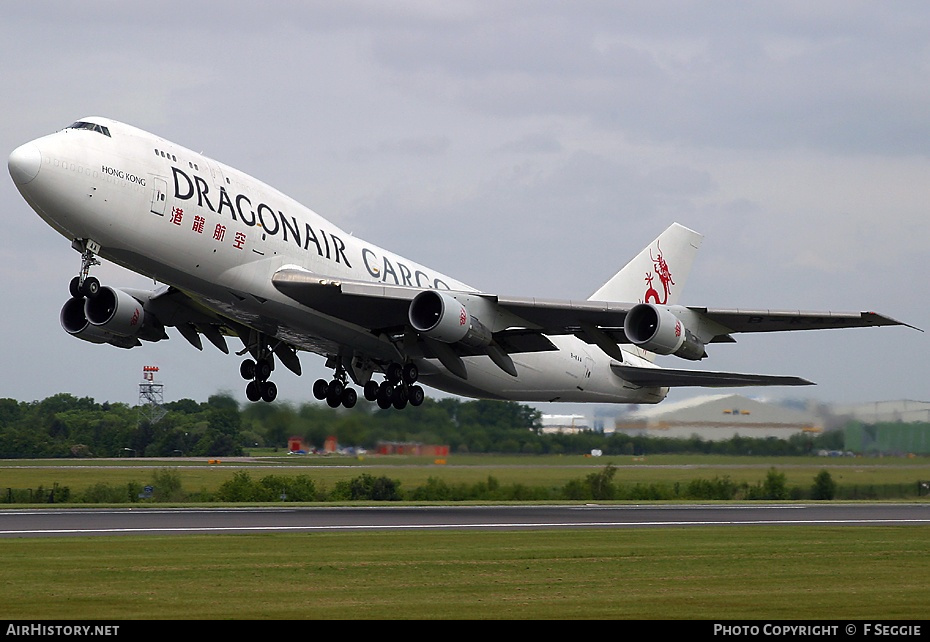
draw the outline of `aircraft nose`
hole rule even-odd
[[[41,163],[41,153],[38,147],[32,143],[27,143],[13,150],[8,159],[8,166],[10,174],[14,182],[18,185],[25,185],[34,179],[37,175],[40,169]]]

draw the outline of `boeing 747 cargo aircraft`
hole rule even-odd
[[[73,336],[94,343],[129,348],[166,339],[169,326],[200,350],[203,337],[228,354],[228,336],[242,341],[240,370],[248,399],[273,401],[278,391],[271,378],[279,364],[299,375],[301,351],[323,355],[334,376],[314,382],[312,393],[333,407],[356,405],[359,386],[366,398],[384,408],[421,404],[425,395],[420,383],[468,397],[522,401],[657,403],[675,386],[807,385],[811,382],[796,377],[657,367],[654,355],[674,355],[689,362],[704,359],[708,344],[734,341],[735,333],[895,325],[906,325],[874,312],[849,313],[719,309],[679,305],[678,301],[702,238],[682,225],[672,224],[586,300],[559,300],[506,296],[483,291],[346,233],[325,218],[257,179],[163,138],[111,119],[91,116],[13,150],[8,171],[27,204],[81,254],[81,264],[60,314],[61,326]],[[103,285],[90,272],[103,258],[165,284],[149,291]]]

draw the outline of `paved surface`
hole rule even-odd
[[[224,533],[442,529],[485,530],[589,528],[633,528],[682,526],[775,525],[930,525],[930,504],[865,504],[764,504],[754,503],[735,505],[604,506],[595,504],[568,506],[454,506],[430,507],[392,506],[337,508],[320,507],[276,508],[232,508],[22,509],[0,510],[0,537],[99,536]]]

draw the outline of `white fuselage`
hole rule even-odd
[[[108,127],[108,135],[92,130],[69,129],[34,140],[15,151],[10,161],[11,172],[23,196],[45,221],[69,239],[91,239],[100,245],[100,256],[178,289],[222,315],[302,349],[325,355],[347,346],[378,360],[397,356],[392,344],[364,329],[324,315],[285,296],[272,285],[272,275],[283,266],[297,266],[321,276],[424,288],[475,291],[466,284],[350,235],[311,210],[256,179],[195,152],[128,125],[94,118]],[[421,381],[431,386],[465,396],[523,401],[612,402],[656,403],[665,397],[666,388],[638,388],[624,382],[609,369],[611,358],[595,347],[570,335],[550,337],[560,351],[511,354],[519,376],[508,375],[485,356],[465,358],[468,374],[466,381],[448,372],[437,360],[423,360],[420,364]],[[628,363],[650,365],[630,352]]]

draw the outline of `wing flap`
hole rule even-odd
[[[815,383],[799,377],[791,376],[739,373],[630,366],[621,364],[611,364],[611,370],[622,379],[634,385],[645,387],[732,387],[755,386],[790,386],[813,385]]]

